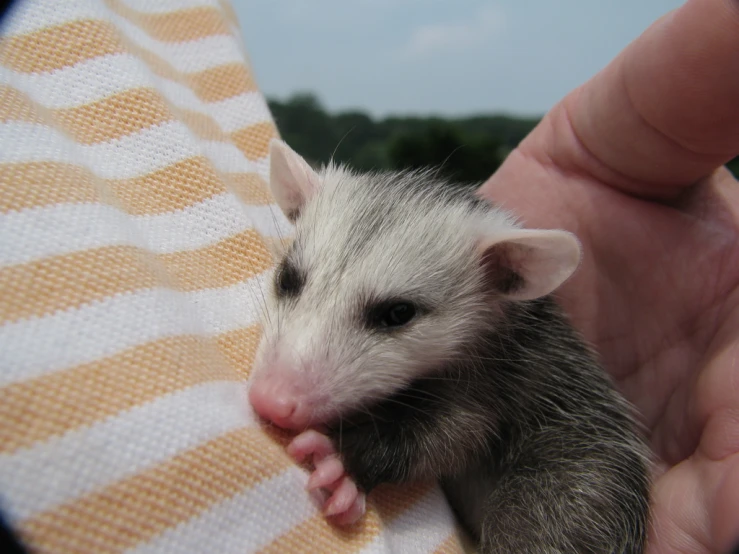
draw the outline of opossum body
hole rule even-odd
[[[287,449],[299,461],[312,455],[315,469],[308,486],[329,491],[325,511],[341,524],[356,520],[364,512],[364,495],[379,484],[439,478],[453,509],[485,553],[640,553],[644,548],[649,512],[648,451],[639,434],[629,408],[549,295],[577,269],[581,248],[574,236],[564,231],[523,229],[507,213],[482,201],[471,188],[450,185],[430,172],[356,174],[333,164],[317,173],[282,141],[271,144],[271,189],[282,210],[296,225],[295,238],[276,271],[273,286],[267,295],[263,338],[258,351],[250,392],[251,403],[260,415],[281,427],[303,432]]]

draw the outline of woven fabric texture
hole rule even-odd
[[[273,264],[270,244],[291,231],[266,189],[268,141],[278,134],[265,101],[250,72],[232,7],[222,0],[30,0],[18,2],[3,24],[0,50],[0,506],[33,552],[98,554],[118,552],[154,553],[337,552],[461,552],[452,517],[437,486],[383,487],[371,495],[368,515],[351,529],[338,530],[328,524],[304,491],[308,472],[292,463],[284,451],[285,435],[261,427],[246,399],[250,367],[259,337],[260,298]]]

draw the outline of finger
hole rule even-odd
[[[736,552],[731,549],[739,547],[739,455],[734,455],[733,460],[733,465],[728,469],[727,473],[718,489],[717,495],[714,505],[712,523],[712,532],[714,539],[714,545],[722,552]]]
[[[344,474],[344,468],[341,460],[334,456],[328,456],[316,464],[316,468],[309,478],[306,489],[311,490],[318,488],[326,487],[339,480]]]
[[[330,439],[326,436],[314,430],[308,430],[297,436],[288,446],[286,450],[289,455],[300,464],[310,456],[314,457],[312,462],[316,463],[328,455],[334,453],[334,448]]]
[[[327,516],[330,516],[346,512],[357,498],[358,494],[358,490],[352,479],[346,475],[327,503],[324,511]]]
[[[525,144],[532,154],[549,160],[559,167],[594,176],[610,185],[634,194],[669,198],[707,174],[739,153],[739,4],[739,0],[689,0],[682,7],[660,19],[601,72],[558,105]]]

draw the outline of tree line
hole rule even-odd
[[[420,117],[391,117],[376,119],[361,111],[348,111],[332,114],[326,111],[316,96],[310,93],[298,93],[283,101],[271,98],[267,101],[283,139],[315,166],[333,160],[347,164],[358,170],[415,168],[429,165],[442,166],[442,173],[456,180],[470,182],[484,181],[498,168],[507,155],[539,123],[539,118],[519,118],[502,115],[482,115],[460,118]],[[729,163],[729,168],[739,177],[739,155]]]

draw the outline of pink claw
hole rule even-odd
[[[347,526],[355,523],[365,514],[366,508],[366,498],[364,494],[360,492],[354,501],[344,513],[332,516],[332,520],[339,526]]]
[[[330,439],[326,436],[314,430],[308,430],[295,437],[287,447],[288,454],[299,463],[301,463],[311,456],[314,464],[331,454],[335,454],[335,449]]]
[[[348,476],[344,476],[331,497],[326,504],[324,508],[326,515],[331,516],[340,514],[346,512],[356,500],[359,493],[355,484]]]
[[[302,462],[311,456],[314,470],[308,481],[307,488],[310,492],[321,488],[329,493],[328,498],[324,502],[324,514],[338,525],[349,525],[360,519],[366,510],[366,499],[364,494],[360,492],[352,479],[347,475],[331,441],[328,437],[315,430],[308,430],[297,436],[287,447],[287,453],[298,462]]]
[[[329,456],[314,464],[315,468],[309,479],[307,486],[308,490],[326,487],[334,483],[344,475],[344,469],[341,460],[334,456]]]

